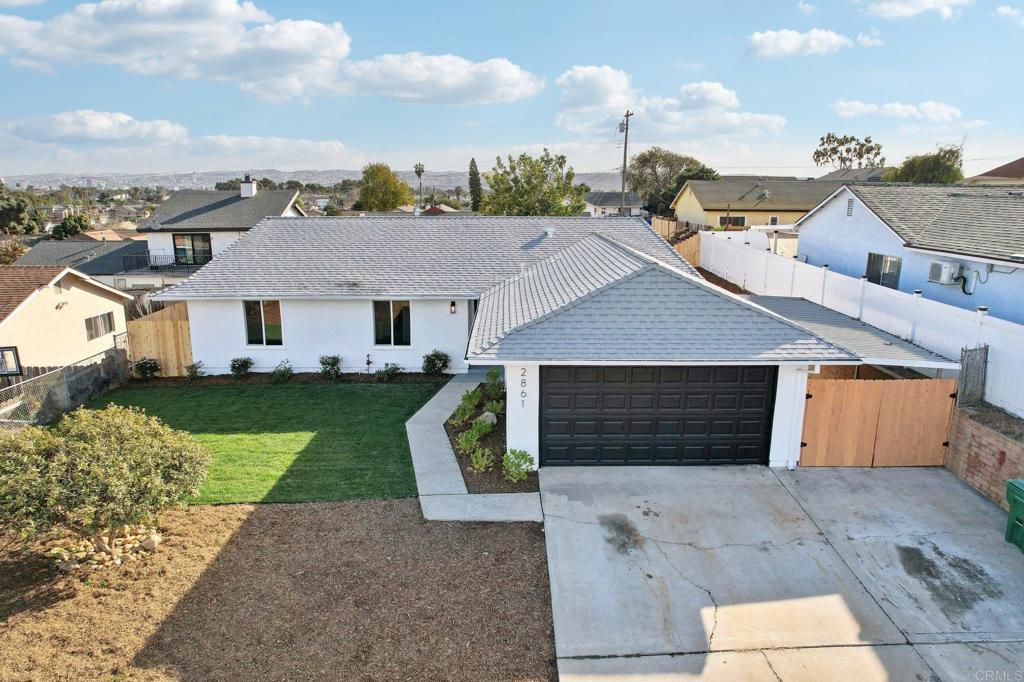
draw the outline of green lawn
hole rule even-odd
[[[441,383],[407,384],[318,384],[179,387],[126,387],[106,394],[89,406],[96,408],[111,403],[141,407],[170,425],[191,432],[214,457],[207,479],[194,503],[205,504],[249,502],[297,502],[414,496],[416,488],[404,423],[441,387]]]

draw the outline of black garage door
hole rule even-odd
[[[541,368],[541,465],[667,465],[766,464],[777,368],[753,366],[694,367],[647,366],[621,367],[566,366]]]

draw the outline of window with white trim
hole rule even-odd
[[[279,300],[244,300],[243,305],[246,333],[246,340],[248,345],[282,346],[283,342],[282,320],[280,304]]]
[[[779,216],[770,216],[769,219],[769,225],[776,226],[779,224]]]
[[[21,369],[17,351],[17,347],[0,347],[0,376],[16,376],[21,374]]]
[[[374,336],[374,345],[411,346],[411,306],[409,300],[375,300],[373,304]]]
[[[90,341],[114,332],[114,316],[112,312],[108,312],[92,317],[86,318],[85,323],[87,338]]]
[[[899,282],[901,267],[901,258],[892,256],[874,253],[869,253],[867,262],[866,275],[869,282],[897,290]]]
[[[745,227],[745,216],[719,216],[719,226]]]

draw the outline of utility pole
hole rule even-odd
[[[624,133],[623,157],[621,183],[620,204],[620,216],[624,216],[626,183],[626,177],[628,158],[628,144],[629,122],[630,117],[635,114],[627,109],[625,113],[623,121],[619,125],[619,131]]]

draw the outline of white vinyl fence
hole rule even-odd
[[[701,232],[700,259],[701,267],[755,294],[803,298],[848,315],[952,359],[959,359],[961,348],[973,348],[984,344],[989,346],[985,394],[986,401],[1024,418],[1024,326],[974,311],[966,310],[850,277],[745,245],[742,234]]]

